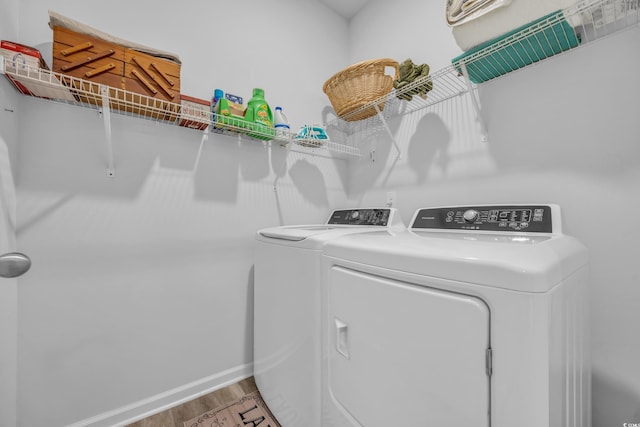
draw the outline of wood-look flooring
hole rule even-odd
[[[183,427],[183,423],[208,411],[227,404],[257,390],[254,378],[251,377],[244,380],[180,405],[131,424],[125,427]]]

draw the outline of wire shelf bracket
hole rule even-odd
[[[100,91],[102,99],[102,104],[98,111],[103,118],[105,134],[106,153],[107,161],[107,176],[111,178],[115,178],[115,173],[113,149],[111,126],[111,111],[109,103],[109,87],[102,85],[100,87]]]
[[[288,144],[284,145],[285,153],[284,159],[281,166],[280,166],[279,170],[275,171],[275,177],[273,183],[273,188],[274,192],[277,192],[278,187],[278,182],[280,178],[280,177],[285,171],[287,164],[288,157],[291,150],[291,143],[286,143]]]
[[[378,105],[379,104],[374,104],[374,107],[381,122],[385,130],[389,136],[397,152],[396,160],[401,160],[401,150],[398,144],[396,139],[391,130]],[[372,158],[373,160],[373,153]]]

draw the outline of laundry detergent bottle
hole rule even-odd
[[[248,135],[255,138],[263,140],[271,140],[275,135],[273,125],[273,115],[272,111],[264,97],[264,90],[259,88],[254,88],[252,97],[248,102],[244,118],[249,128],[256,132],[249,132]]]

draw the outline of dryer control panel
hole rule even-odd
[[[553,233],[551,207],[544,205],[483,205],[481,206],[462,206],[420,209],[415,216],[411,229],[430,229],[453,230],[509,232]]]
[[[391,209],[354,209],[338,210],[334,211],[328,221],[328,224],[347,225],[385,226],[387,226],[391,218]]]

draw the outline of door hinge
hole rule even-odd
[[[492,349],[487,347],[486,352],[486,373],[489,378],[492,374]]]

